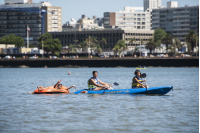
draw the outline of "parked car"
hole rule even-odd
[[[70,56],[67,58],[76,58],[76,56]]]
[[[105,55],[101,55],[98,57],[102,58],[105,58]],[[109,56],[110,55],[106,55],[107,59]]]
[[[57,59],[57,56],[53,56],[50,58],[54,59]]]
[[[154,57],[154,55],[151,55],[151,57]]]
[[[28,58],[32,59],[37,59],[37,57],[35,56],[32,56]]]
[[[159,54],[159,55],[156,56],[158,57],[165,57],[167,56],[163,54]]]
[[[5,59],[10,59],[11,58],[10,55],[8,55],[3,58]]]
[[[184,54],[184,57],[190,57],[190,55],[186,54]]]

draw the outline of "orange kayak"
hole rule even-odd
[[[53,86],[49,86],[51,87],[46,87],[46,88],[40,91],[39,92],[37,88],[34,92],[34,94],[49,94],[62,93],[69,93],[69,90],[64,89],[67,87],[63,86],[62,87],[61,89],[54,89]]]

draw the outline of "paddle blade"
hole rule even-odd
[[[119,84],[115,82],[112,84],[118,86]]]
[[[142,78],[146,78],[146,73],[144,73],[142,74],[141,75]]]

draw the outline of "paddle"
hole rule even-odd
[[[118,86],[119,84],[116,82],[115,81],[112,85]],[[101,90],[105,90],[101,93],[103,94],[107,88],[106,86],[104,89]],[[109,87],[111,87],[110,85]]]
[[[120,85],[116,82],[115,82],[112,84],[117,86]]]

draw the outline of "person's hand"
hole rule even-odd
[[[76,86],[74,85],[70,86],[76,88]]]
[[[62,79],[57,82],[59,83],[63,80]]]
[[[113,86],[113,84],[109,84],[109,86]]]
[[[143,80],[143,82],[146,82],[146,80]]]

